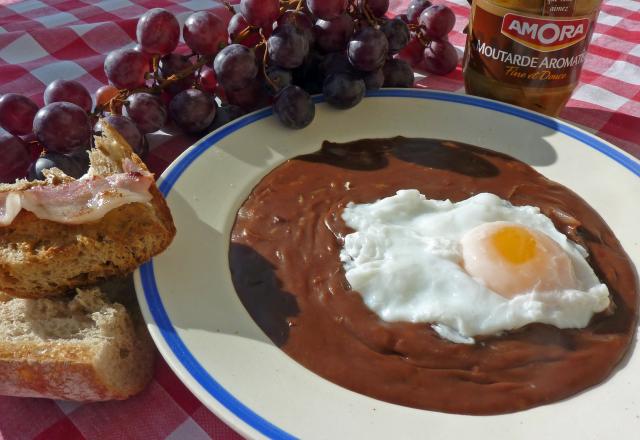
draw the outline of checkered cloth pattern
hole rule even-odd
[[[0,0],[0,93],[15,92],[25,94],[41,105],[43,89],[56,78],[76,79],[92,91],[106,83],[103,67],[104,56],[111,50],[134,43],[137,18],[149,8],[162,7],[174,12],[182,22],[190,12],[223,7],[219,2],[208,0],[175,1],[163,0],[30,0],[24,1]],[[7,439],[155,439],[238,439],[238,435],[204,407],[184,386],[163,361],[158,360],[153,382],[142,394],[126,401],[85,404],[49,400],[0,397],[0,438]],[[605,0],[598,21],[579,85],[561,116],[612,142],[635,156],[640,158],[640,0]],[[147,161],[152,171],[159,173],[180,153],[196,139],[154,133],[149,140],[153,147]],[[460,67],[445,77],[429,76],[419,79],[417,86],[450,91],[463,91]],[[462,31],[466,24],[469,10],[466,0],[441,1],[448,4],[457,15],[457,24],[449,39],[462,53],[465,37]],[[410,0],[390,0],[390,11],[402,14]]]

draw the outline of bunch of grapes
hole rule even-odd
[[[455,15],[451,9],[443,5],[433,4],[428,0],[411,0],[406,13],[399,17],[411,28],[411,40],[400,53],[400,57],[407,60],[414,67],[418,67],[430,73],[444,75],[454,70],[458,62],[458,55],[455,48],[448,40],[448,35],[452,30],[455,24]]]
[[[290,128],[304,128],[313,121],[316,109],[311,94],[322,93],[329,104],[342,109],[353,107],[361,101],[366,91],[383,87],[412,87],[414,80],[411,64],[397,56],[417,43],[424,46],[424,63],[428,71],[447,74],[455,50],[445,38],[456,20],[450,9],[421,0],[413,0],[406,15],[393,19],[385,18],[390,0],[242,0],[237,12],[232,8],[196,12],[188,16],[181,29],[176,16],[156,7],[140,17],[136,28],[137,46],[113,50],[105,59],[104,68],[109,83],[96,91],[94,109],[91,94],[77,81],[56,80],[45,89],[43,109],[26,97],[11,93],[0,97],[0,126],[9,133],[0,135],[0,181],[8,182],[23,177],[42,179],[44,170],[56,166],[72,177],[80,177],[88,167],[86,150],[90,148],[93,134],[101,131],[101,119],[115,128],[140,156],[149,151],[145,134],[154,132],[172,123],[188,134],[203,135],[250,111],[271,104],[281,123]],[[177,52],[181,33],[190,53]]]

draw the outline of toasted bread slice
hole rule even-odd
[[[27,210],[22,209],[10,225],[0,227],[0,290],[12,296],[27,298],[38,298],[63,294],[74,288],[89,285],[112,276],[124,276],[168,247],[175,234],[175,227],[169,210],[155,183],[148,189],[152,197],[150,202],[133,202],[115,208],[98,220],[82,224],[68,224],[42,219]],[[129,160],[146,172],[146,166],[134,153],[117,131],[103,123],[103,134],[95,138],[95,147],[89,152],[91,163],[89,176],[107,176],[123,172],[124,161]],[[0,185],[0,193],[24,190],[37,186],[63,184],[74,180],[55,169],[48,176],[46,181],[27,182],[21,181],[11,185]]]
[[[144,389],[152,377],[155,351],[152,342],[133,299],[126,307],[119,303],[113,302],[97,287],[84,290],[78,289],[75,295],[52,299],[19,299],[4,295],[0,296],[0,394],[27,397],[40,397],[79,401],[97,401],[128,398]]]

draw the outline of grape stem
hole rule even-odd
[[[263,55],[262,72],[266,82],[267,82],[272,86],[274,90],[278,91],[278,87],[269,77],[266,70],[268,61],[268,44],[266,39],[261,28],[259,31],[261,38],[261,42],[256,45],[256,50],[259,46],[264,45],[265,47],[264,53]]]
[[[223,1],[222,3],[231,13],[235,14],[236,12],[233,6],[227,1]]]
[[[364,16],[371,26],[376,27],[378,26],[378,21],[374,15],[373,14],[369,6],[367,1],[365,1],[362,10]]]
[[[245,28],[237,34],[236,38],[233,39],[233,43],[239,43],[246,39],[251,33],[256,31],[258,28],[252,26],[248,26]]]

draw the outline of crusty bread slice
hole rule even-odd
[[[85,290],[78,289],[76,295],[52,299],[19,299],[4,295],[0,296],[0,394],[27,397],[38,397],[82,401],[97,401],[127,398],[143,390],[153,375],[154,347],[150,337],[135,305],[135,299],[128,304],[128,310],[120,303],[111,302],[98,287]]]
[[[150,189],[152,200],[148,203],[129,203],[111,211],[98,221],[77,225],[71,225],[40,219],[30,212],[23,209],[9,226],[0,226],[0,290],[12,296],[27,298],[34,298],[61,295],[74,288],[93,284],[109,277],[126,275],[168,247],[176,233],[171,214],[164,199],[154,183]],[[103,123],[103,134],[95,138],[95,147],[89,152],[91,163],[89,175],[106,176],[123,171],[123,159],[128,158],[145,171],[145,164],[134,153],[117,131]],[[26,189],[35,185],[56,185],[73,179],[56,170],[49,174],[47,181],[28,182],[22,181],[12,185],[0,185],[0,192]]]

